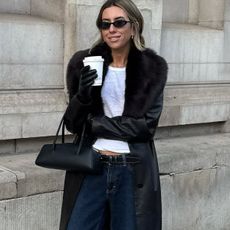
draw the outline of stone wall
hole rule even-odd
[[[230,131],[230,45],[230,0],[134,0],[143,13],[145,20],[144,34],[147,46],[154,49],[166,59],[169,65],[169,75],[165,93],[164,108],[156,138],[156,145],[158,152],[161,175],[163,202],[163,230],[220,230],[230,229],[230,225],[228,216],[230,204],[228,195],[230,191],[228,180],[229,176],[229,134],[223,134]],[[67,99],[65,81],[65,74],[67,63],[74,52],[90,46],[97,38],[98,34],[94,20],[103,0],[40,0],[28,0],[16,1],[0,1],[0,168],[0,230],[57,229],[59,219],[64,173],[38,168],[33,163],[37,153],[43,143],[51,142],[61,116],[66,106]],[[42,219],[37,219],[38,214]]]
[[[169,71],[168,86],[166,90],[165,107],[161,121],[162,126],[182,125],[211,123],[220,122],[226,123],[229,119],[230,105],[229,95],[228,93],[230,80],[229,73],[229,63],[226,59],[227,52],[224,48],[229,41],[228,36],[228,30],[224,21],[224,9],[228,11],[224,5],[225,1],[200,1],[192,0],[182,1],[178,0],[174,1],[169,0],[165,0],[163,6],[163,21],[161,41],[161,54],[167,59],[169,66]]]
[[[163,22],[186,23],[195,24],[212,28],[217,29],[222,29],[224,20],[224,10],[225,0],[163,0]]]
[[[103,1],[98,1],[96,5],[94,0],[80,1],[58,1],[46,0],[40,1],[27,0],[14,5],[12,1],[0,3],[1,20],[0,29],[1,36],[0,73],[0,97],[2,102],[0,106],[0,136],[3,141],[14,140],[18,141],[22,138],[37,138],[50,136],[55,133],[56,126],[66,106],[66,97],[64,92],[65,84],[65,72],[68,61],[75,51],[89,47],[99,36],[94,21],[87,18],[95,18]],[[169,74],[165,97],[165,106],[160,123],[161,127],[207,123],[226,122],[229,118],[229,96],[228,92],[229,82],[228,43],[229,39],[228,20],[228,10],[225,6],[225,20],[223,24],[223,1],[209,1],[209,10],[202,12],[206,1],[202,0],[199,4],[195,0],[179,1],[164,1],[136,0],[135,2],[141,10],[145,19],[144,33],[147,46],[152,48],[165,57],[169,65]],[[202,27],[200,17],[211,23],[208,27]],[[212,27],[220,22],[224,25],[224,29],[218,30]],[[162,25],[162,17],[166,21]]]
[[[64,6],[63,1],[39,1],[27,0],[14,2],[16,1],[0,1],[0,4],[0,91],[0,143],[1,153],[14,153],[18,151],[21,142],[26,139],[29,143],[33,143],[36,138],[52,136],[55,132],[58,121],[64,110],[66,105],[65,94],[63,90],[64,86],[64,41]],[[33,151],[38,150],[34,147]]]

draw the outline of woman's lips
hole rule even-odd
[[[109,37],[109,40],[112,42],[117,42],[115,41],[119,40],[120,36],[111,36],[113,37]]]

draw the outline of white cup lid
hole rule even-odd
[[[89,57],[85,57],[83,61],[84,62],[91,62],[100,61],[104,61],[104,59],[100,56],[91,56]]]

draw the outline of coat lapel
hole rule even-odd
[[[127,66],[126,71],[126,81],[125,102],[123,114],[125,116],[129,116],[137,118],[143,116],[151,107],[161,91],[165,84],[167,72],[167,66],[164,60],[153,51],[149,49],[142,51],[137,50],[136,48],[132,47],[129,54]],[[103,57],[105,61],[104,63],[103,80],[107,72],[109,64],[112,62],[112,58],[110,50],[108,46],[104,43],[97,46],[91,50],[89,55],[95,56],[99,55]]]

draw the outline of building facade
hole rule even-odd
[[[230,190],[228,179],[230,175],[230,144],[230,79],[230,0],[134,0],[142,12],[145,19],[144,35],[147,45],[165,58],[169,65],[169,75],[165,92],[164,107],[156,138],[160,165],[163,201],[163,230],[211,230],[230,229],[230,220],[229,216],[230,198],[226,195]],[[51,141],[68,101],[65,83],[65,73],[67,64],[74,51],[87,48],[100,36],[94,23],[103,0],[25,0],[19,1],[9,0],[0,2],[0,146],[0,222],[3,223],[0,230],[23,229],[57,229],[63,184],[63,173],[39,168],[33,165],[33,161],[42,144]],[[22,209],[32,216],[28,219],[23,213],[19,222],[16,217]],[[43,223],[36,220],[36,211],[43,217]],[[48,205],[47,215],[42,211]]]

